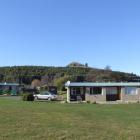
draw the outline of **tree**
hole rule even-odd
[[[41,81],[37,79],[34,79],[31,84],[32,89],[33,88],[36,88],[41,86]]]
[[[112,71],[111,66],[107,65],[104,69],[108,71]]]
[[[78,62],[73,62],[69,64],[68,63],[67,67],[84,67],[84,64],[82,64]]]
[[[0,81],[1,83],[4,79],[4,75],[0,74]]]
[[[85,63],[85,67],[88,68],[88,63]]]
[[[59,78],[54,80],[54,85],[57,86],[58,89],[60,90],[64,89],[65,85],[66,82],[69,81],[74,81],[75,79],[74,78],[76,77],[68,76],[63,76],[65,77],[61,77]]]

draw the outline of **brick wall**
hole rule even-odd
[[[90,103],[99,102],[105,102],[106,100],[106,95],[94,95],[86,94],[86,101],[89,101]]]

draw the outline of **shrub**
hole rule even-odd
[[[97,104],[97,102],[95,101],[91,104]]]
[[[0,95],[4,94],[3,93],[2,89],[1,91],[0,89]]]
[[[88,104],[90,104],[90,101],[87,101]]]
[[[34,97],[32,93],[24,93],[22,97],[23,101],[34,101]]]

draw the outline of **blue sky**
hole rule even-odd
[[[113,70],[118,70],[140,74],[140,66],[139,62],[140,58],[140,0],[0,0],[0,48],[1,52],[0,57],[1,61],[0,66],[27,65],[64,66],[73,61],[77,61],[83,63],[87,63],[93,67],[103,68],[107,65],[111,66]]]

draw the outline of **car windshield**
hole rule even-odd
[[[50,93],[46,91],[47,92],[41,92],[40,95],[49,95]]]

